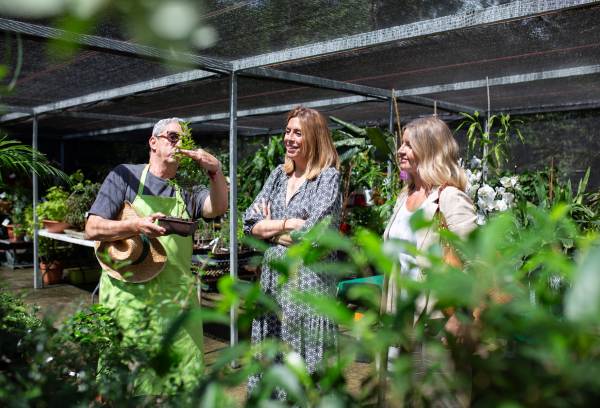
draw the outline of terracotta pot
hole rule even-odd
[[[13,228],[14,230],[14,226],[13,224],[9,224],[5,226],[7,230],[8,236],[9,239],[14,239]]]
[[[65,229],[66,229],[70,227],[70,223],[60,221],[42,220],[43,223],[45,228],[51,233],[63,233]]]
[[[380,197],[380,193],[377,191],[373,191],[373,201],[376,206],[381,205],[382,205],[387,201],[385,197]]]
[[[350,235],[351,228],[351,224],[347,223],[342,223],[339,228],[341,235],[348,236]]]
[[[10,210],[12,202],[7,200],[2,200],[0,203],[0,209],[2,213],[8,214]]]
[[[57,284],[61,282],[64,269],[65,265],[65,261],[54,261],[48,270],[43,279],[45,284]],[[48,264],[40,261],[40,269],[42,273],[48,268]]]

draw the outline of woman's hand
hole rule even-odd
[[[450,346],[448,336],[451,336],[457,345],[464,345],[470,348],[475,348],[478,341],[478,335],[480,328],[480,323],[476,320],[473,325],[467,325],[460,322],[454,313],[448,320],[445,326],[445,329],[448,335],[444,337],[443,342],[445,346]]]
[[[285,224],[285,227],[287,231],[293,230],[297,230],[301,229],[306,221],[301,219],[297,219],[293,218],[295,219],[288,219]]]
[[[271,220],[271,212],[270,208],[271,202],[266,203],[264,198],[262,198],[262,212],[261,210],[256,203],[254,206],[253,213],[257,214],[261,214],[265,216],[266,216],[266,220]]]
[[[283,226],[284,222],[283,220],[273,220],[270,207],[271,203],[262,198],[262,210],[256,203],[252,209],[252,214],[259,214],[265,216],[265,219],[257,223],[252,229],[251,234],[254,238],[263,239],[272,239],[272,242],[278,242],[284,245],[291,245],[291,239],[287,233],[293,230],[298,230],[302,228],[306,220],[292,218],[285,220],[285,231]],[[281,236],[285,238],[281,242],[280,240]]]

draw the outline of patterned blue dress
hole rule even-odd
[[[260,284],[262,292],[273,297],[281,308],[281,319],[274,313],[264,314],[255,319],[252,324],[251,341],[255,359],[261,360],[263,356],[259,349],[262,342],[267,339],[280,339],[290,346],[292,350],[304,358],[309,374],[314,373],[324,358],[328,358],[327,364],[338,364],[338,324],[326,316],[319,315],[312,305],[294,299],[294,293],[303,293],[335,301],[337,282],[335,274],[320,270],[316,272],[302,263],[294,275],[282,285],[279,284],[280,273],[269,266],[269,263],[285,258],[288,247],[272,243],[270,248],[265,252]],[[323,171],[315,178],[304,182],[290,199],[287,208],[285,204],[288,176],[279,165],[270,175],[263,188],[252,205],[243,215],[244,233],[249,236],[253,226],[267,217],[252,212],[255,203],[262,209],[262,198],[271,203],[271,216],[273,220],[282,220],[286,218],[306,219],[304,226],[299,230],[289,233],[295,241],[301,241],[303,236],[307,232],[320,220],[326,217],[331,217],[331,228],[338,230],[341,210],[340,173],[334,168],[329,168]],[[262,373],[248,377],[248,397],[260,380]],[[336,253],[329,253],[322,262],[336,262]],[[284,390],[278,389],[275,397],[283,401],[287,398]]]

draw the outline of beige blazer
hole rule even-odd
[[[440,209],[445,218],[449,230],[464,240],[471,232],[477,228],[477,218],[472,201],[465,193],[454,187],[447,187],[443,192],[439,204]],[[394,267],[389,280],[385,279],[382,303],[382,313],[385,309],[388,314],[395,314],[397,301],[401,290],[397,287],[398,267]],[[435,223],[417,232],[417,249],[424,254],[431,246],[440,243],[440,237],[438,227]],[[438,207],[438,195],[439,187],[435,187],[431,192],[424,204],[424,217],[428,220],[432,220]],[[407,193],[405,192],[398,197],[393,214],[387,226],[383,236],[384,240],[388,239],[390,229],[398,213],[407,199]],[[428,302],[425,294],[417,300],[416,315],[420,315],[427,303],[429,314],[435,303],[431,298]],[[425,269],[430,266],[428,259],[418,254],[416,260],[420,270],[418,280],[422,282],[425,278]],[[440,312],[440,316],[431,317],[443,317]]]

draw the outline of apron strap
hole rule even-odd
[[[145,182],[149,167],[149,165],[146,165],[142,173],[140,180],[139,188],[138,189],[137,196],[142,196],[144,187],[145,186]]]
[[[143,195],[143,191],[148,171],[149,171],[149,165],[146,165],[142,173],[138,190],[137,196],[141,197]],[[176,196],[177,200],[185,206],[185,202],[183,201],[182,196],[178,187],[176,185],[174,188],[176,192]]]

